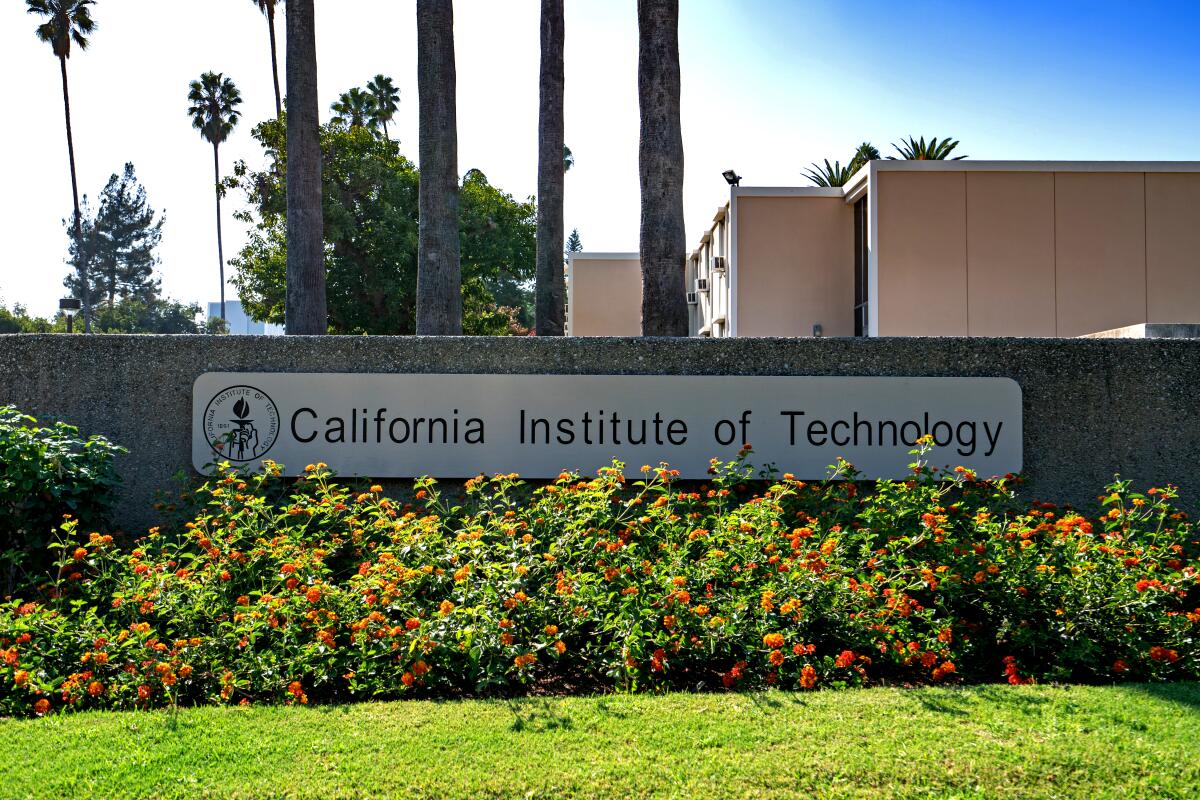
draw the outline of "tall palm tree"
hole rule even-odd
[[[222,189],[219,162],[219,148],[235,127],[240,117],[237,107],[242,101],[240,93],[231,79],[225,77],[220,73],[206,72],[197,80],[191,82],[188,99],[191,104],[189,111],[193,124],[203,138],[212,144],[214,155],[214,185],[216,197],[217,233],[220,285],[220,315],[222,320],[226,320],[224,265],[222,235],[221,204]]]
[[[856,148],[855,153],[849,164],[852,174],[857,172],[868,162],[874,160],[880,160],[880,151],[869,142],[864,142]]]
[[[322,199],[322,156],[320,143],[314,8],[314,0],[288,0],[286,7],[286,30],[287,152],[286,173],[287,205],[287,244],[285,321],[286,333],[290,335],[312,335],[328,333]]]
[[[940,141],[934,136],[927,145],[923,137],[918,140],[910,136],[907,140],[902,139],[900,145],[892,144],[900,155],[899,159],[889,155],[888,160],[962,160],[967,156],[959,156],[951,157],[950,153],[958,146],[959,142],[948,137]]]
[[[687,336],[688,318],[684,281],[686,246],[683,207],[684,158],[680,118],[680,76],[678,34],[679,0],[638,0],[639,48],[638,85],[641,126],[639,152],[641,197],[640,252],[642,276],[642,336]]]
[[[453,0],[416,0],[419,123],[419,204],[418,271],[416,333],[422,335],[460,335],[462,331],[461,263],[458,229],[458,202],[456,92],[456,72],[453,33]]]
[[[381,127],[385,139],[389,138],[387,128],[388,122],[392,121],[398,108],[400,93],[390,77],[378,74],[367,85],[367,90],[374,100],[373,123]]]
[[[264,15],[268,22],[273,80],[277,113],[277,119],[282,117],[282,102],[277,61],[277,51],[275,25],[275,10],[278,3],[284,2],[284,0],[251,0],[254,4]]]
[[[853,175],[855,171],[852,167],[853,162],[843,167],[837,160],[832,164],[825,158],[824,166],[814,163],[805,172],[806,177],[819,187],[840,187],[845,185]]]
[[[339,100],[331,104],[331,109],[335,114],[333,120],[351,127],[367,127],[373,121],[375,110],[375,101],[372,95],[360,88],[356,87],[340,95]]]
[[[564,142],[564,15],[563,0],[541,0],[540,40],[541,44],[538,183],[537,206],[535,296],[535,333],[539,336],[562,336],[565,330],[564,296],[565,292],[562,256],[564,245],[564,176],[573,159]]]
[[[28,13],[36,14],[46,18],[36,29],[38,39],[51,45],[54,54],[60,63],[73,200],[73,222],[75,242],[83,242],[82,223],[75,160],[66,62],[70,55],[73,42],[81,50],[86,50],[89,43],[87,36],[95,30],[95,23],[91,16],[89,5],[94,5],[94,0],[26,0]],[[84,259],[80,275],[83,291],[83,311],[85,332],[91,332],[91,306],[88,282],[88,264]]]

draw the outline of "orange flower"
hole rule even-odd
[[[776,667],[782,666],[786,658],[782,650],[773,650],[769,656],[769,660],[772,665]]]
[[[843,650],[835,660],[835,666],[839,668],[846,668],[852,666],[856,658],[856,656],[854,652],[850,650]]]
[[[82,547],[79,547],[74,550],[73,557],[75,561],[82,561],[86,558],[88,554],[86,548]]]
[[[553,646],[560,656],[561,655],[566,652],[567,646],[561,639],[554,642]]]
[[[1176,662],[1179,658],[1177,651],[1159,646],[1152,646],[1149,651],[1150,658],[1157,661],[1163,661],[1171,663]]]
[[[414,630],[420,627],[420,620],[416,618],[410,618],[405,621],[405,626],[409,631]]]
[[[1123,659],[1118,659],[1113,662],[1112,669],[1114,672],[1121,673],[1125,672],[1129,670],[1129,666]]]
[[[148,700],[151,695],[152,691],[150,686],[146,684],[143,684],[138,687],[138,699],[142,701]]]
[[[321,598],[321,592],[319,588],[315,587],[310,587],[306,592],[305,596],[309,603],[316,604]]]
[[[377,494],[383,492],[383,487],[378,484],[374,484],[370,486],[370,491]]]
[[[34,711],[39,716],[44,716],[50,709],[50,704],[49,700],[45,698],[41,698],[34,703]]]
[[[15,684],[17,686],[22,686],[28,681],[28,671],[21,669],[23,670],[16,670],[13,675]]]
[[[427,673],[429,669],[427,663],[422,660],[419,660],[413,664],[412,672],[416,675],[421,676]]]
[[[775,649],[782,648],[785,643],[783,635],[779,633],[769,633],[763,636],[764,645],[770,648]]]
[[[443,615],[448,615],[454,610],[455,604],[448,600],[443,600],[439,606],[439,612]]]
[[[804,689],[813,689],[816,684],[817,677],[815,669],[810,665],[806,665],[801,669],[800,686]]]
[[[93,681],[89,683],[87,688],[88,694],[94,697],[98,696],[104,692],[104,685],[99,681]]]
[[[554,625],[547,625],[544,629],[546,636],[555,636],[558,632],[558,627]]]
[[[519,669],[534,664],[537,660],[536,654],[531,653],[519,655],[514,659],[514,665]]]
[[[410,687],[413,685],[415,679],[412,673],[407,671],[401,676],[401,681],[405,687]]]

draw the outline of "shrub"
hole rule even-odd
[[[0,564],[8,592],[13,591],[19,571],[39,572],[50,567],[47,547],[67,513],[89,526],[100,526],[108,519],[118,481],[114,466],[114,455],[126,452],[99,435],[83,439],[77,428],[58,421],[51,427],[37,427],[37,420],[9,406],[0,406]]]
[[[449,505],[432,480],[418,481],[414,506],[382,497],[380,486],[350,489],[316,464],[291,488],[269,461],[261,475],[227,470],[198,490],[199,513],[180,529],[155,530],[128,553],[97,532],[82,539],[74,520],[63,526],[59,578],[36,599],[12,602],[0,611],[0,714],[28,715],[63,708],[135,708],[185,703],[334,701],[405,696],[501,695],[524,692],[778,686],[798,689],[884,683],[1162,680],[1200,677],[1198,547],[1193,526],[1173,506],[1174,488],[1137,493],[1123,480],[1108,488],[1097,520],[1045,504],[1017,508],[1010,480],[979,481],[968,469],[942,475],[918,459],[910,480],[859,484],[845,479],[807,484],[786,475],[761,482],[741,460],[714,466],[708,483],[683,485],[667,467],[644,468],[645,480],[626,481],[618,464],[588,479],[566,472],[549,485],[531,489],[513,475],[471,480],[462,505]],[[855,477],[843,463],[833,477]]]

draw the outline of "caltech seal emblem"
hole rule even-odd
[[[266,393],[252,386],[240,385],[224,389],[210,400],[205,410],[202,423],[207,442],[214,452],[223,459],[233,462],[249,462],[263,457],[276,442],[279,432],[279,415],[277,407]]]

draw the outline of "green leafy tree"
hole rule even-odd
[[[849,164],[845,166],[836,161],[831,164],[826,158],[824,166],[814,163],[805,172],[806,176],[818,187],[841,187],[852,177],[854,171]]]
[[[419,174],[414,164],[399,153],[398,145],[365,128],[330,124],[320,127],[325,279],[329,289],[329,332],[351,334],[412,334],[416,327]],[[490,184],[482,172],[472,169],[462,181],[458,232],[463,264],[462,296],[465,312],[464,331],[473,334],[521,333],[529,323],[526,309],[535,260],[535,208],[532,201],[519,202]],[[285,317],[287,248],[285,176],[288,156],[285,122],[269,121],[256,126],[253,135],[265,148],[268,164],[262,171],[253,171],[239,163],[227,185],[242,188],[252,209],[238,216],[254,226],[247,245],[231,263],[236,269],[234,280],[244,307],[254,318],[276,323]]]
[[[97,310],[95,325],[100,332],[109,333],[166,334],[194,334],[204,332],[197,320],[202,310],[198,304],[188,304],[155,296],[147,297],[130,296],[120,300],[112,307],[102,306]]]
[[[367,85],[367,91],[371,96],[374,102],[372,113],[372,123],[380,127],[384,138],[389,138],[387,127],[388,123],[393,120],[395,114],[398,109],[400,93],[390,77],[378,73]]]
[[[277,49],[275,25],[275,10],[277,5],[284,0],[251,0],[254,4],[263,14],[267,20],[269,32],[272,73],[274,88],[277,118],[282,116],[282,102],[278,68],[277,59]]]
[[[153,275],[154,267],[159,263],[154,251],[161,241],[164,219],[149,205],[145,189],[137,181],[133,163],[127,163],[121,175],[113,174],[101,194],[99,209],[94,220],[85,220],[85,230],[91,238],[86,244],[88,259],[72,258],[76,269],[63,283],[76,297],[83,297],[82,267],[91,259],[91,300],[93,304],[104,303],[111,312],[118,299],[135,298],[147,302],[157,297],[160,282]]]
[[[38,39],[51,45],[53,52],[60,64],[74,211],[73,223],[75,239],[81,242],[83,235],[73,139],[67,71],[66,66],[73,44],[81,50],[86,50],[89,44],[88,34],[92,33],[96,27],[90,11],[95,0],[26,0],[27,12],[44,17],[45,21],[37,27],[36,32]],[[90,331],[91,307],[87,299],[91,292],[85,292],[83,307],[85,331]],[[83,263],[81,275],[83,284],[87,284],[87,264]]]
[[[334,114],[333,120],[349,127],[366,127],[374,124],[376,109],[375,100],[372,95],[360,88],[355,87],[340,95],[339,99],[330,105]]]
[[[235,127],[240,117],[237,107],[242,101],[240,93],[233,82],[220,73],[206,72],[197,80],[191,82],[188,98],[191,103],[189,114],[193,121],[193,127],[199,131],[201,136],[213,145],[217,225],[218,256],[219,260],[221,318],[225,319],[225,286],[223,248],[221,226],[221,199],[223,192],[220,173],[219,148]]]
[[[911,136],[906,139],[902,139],[900,145],[892,144],[899,154],[899,158],[889,155],[888,160],[962,160],[967,156],[950,156],[960,142],[947,137],[939,141],[935,136],[926,144],[924,137],[917,139]]]

